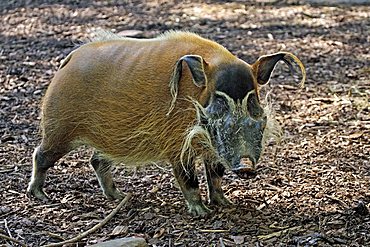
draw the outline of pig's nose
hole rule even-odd
[[[242,157],[240,160],[239,164],[238,164],[231,170],[234,172],[240,177],[245,178],[251,178],[256,176],[256,171],[254,162],[252,162],[252,160],[247,157]]]

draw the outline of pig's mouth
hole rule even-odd
[[[242,158],[241,158],[239,163],[235,165],[234,166],[232,170],[235,173],[240,177],[245,179],[252,178],[256,176],[255,161],[254,163],[251,159],[244,157]]]

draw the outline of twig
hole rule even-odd
[[[10,229],[8,227],[7,221],[8,220],[4,219],[4,224],[8,234],[10,238],[13,238],[11,234]]]
[[[305,12],[301,12],[302,15],[309,18],[319,18],[319,16],[310,14],[310,13]]]
[[[279,192],[283,190],[282,189],[278,187],[271,184],[265,183],[267,184],[265,184],[267,188],[266,189],[274,190]]]
[[[58,206],[62,204],[63,203],[56,203],[52,204],[45,204],[34,206],[34,208],[49,208]]]
[[[297,227],[293,227],[289,228],[276,232],[266,235],[259,235],[258,238],[260,240],[266,240],[274,237],[278,237],[282,235],[283,234],[287,233],[288,231],[297,230],[301,228],[301,226],[295,226]]]
[[[27,247],[28,246],[23,243],[19,241],[18,240],[8,236],[1,234],[0,233],[0,238],[11,241],[23,247]]]
[[[208,233],[218,233],[229,232],[229,230],[217,229],[200,229],[199,232]]]
[[[13,211],[9,211],[9,212],[2,215],[0,216],[3,218],[4,218],[9,215],[12,214],[13,214],[19,211],[21,209],[19,208],[17,209],[16,209]]]
[[[133,193],[128,193],[126,196],[119,204],[109,215],[104,218],[105,219],[90,229],[82,233],[75,237],[61,242],[45,245],[42,247],[55,247],[64,245],[69,243],[73,243],[78,241],[90,234],[94,232],[106,224],[128,201],[131,198],[132,194]]]
[[[57,234],[50,232],[47,231],[43,233],[46,234],[55,239],[58,239],[62,241],[66,241],[64,240],[66,239],[61,236]]]
[[[0,170],[0,173],[9,173],[14,171],[14,169],[3,169],[5,170]]]
[[[340,199],[333,196],[327,195],[325,195],[326,197],[340,204],[343,208],[347,209],[348,207],[348,206],[345,202]]]
[[[290,227],[287,226],[282,226],[284,227],[276,226],[274,225],[278,223],[276,222],[272,224],[267,228],[271,229],[284,230]]]
[[[261,201],[247,198],[243,198],[243,201],[254,203],[261,204],[259,203],[263,203]]]
[[[219,238],[220,244],[221,247],[225,247],[225,243],[224,245],[223,240],[222,238]]]

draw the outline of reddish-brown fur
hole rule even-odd
[[[64,61],[50,84],[43,101],[41,127],[43,136],[41,145],[35,149],[33,157],[33,170],[27,193],[41,199],[46,199],[46,195],[42,190],[47,170],[60,158],[78,145],[87,144],[97,149],[92,157],[91,162],[105,195],[109,198],[120,199],[121,195],[114,185],[110,171],[111,161],[122,162],[128,165],[144,164],[153,161],[168,161],[172,163],[175,177],[178,181],[191,213],[204,216],[209,211],[202,202],[194,167],[195,158],[200,154],[206,162],[206,172],[210,203],[225,205],[230,203],[223,194],[220,182],[224,169],[214,143],[213,131],[200,120],[206,116],[206,105],[211,103],[216,94],[224,94],[229,106],[238,105],[253,91],[257,96],[252,109],[259,110],[258,85],[266,84],[277,62],[283,59],[290,67],[294,61],[301,69],[304,83],[305,75],[303,64],[293,54],[282,52],[260,57],[256,63],[250,65],[237,58],[220,45],[191,33],[181,32],[170,32],[156,38],[143,40],[120,37],[107,33],[102,38],[82,46],[71,53]],[[249,114],[248,106],[244,105],[245,117]],[[274,128],[269,127],[264,132],[271,133]],[[243,148],[242,161],[248,150]],[[245,147],[249,144],[245,142],[239,145]],[[231,150],[229,154],[234,154],[236,150]]]
[[[177,159],[183,144],[186,131],[196,120],[195,110],[193,105],[187,97],[191,97],[203,105],[214,90],[213,73],[220,63],[238,63],[242,62],[217,43],[202,38],[196,35],[189,33],[174,32],[163,35],[158,38],[146,40],[126,39],[99,41],[86,44],[73,52],[62,67],[56,74],[46,93],[42,107],[43,148],[47,150],[57,147],[73,148],[70,143],[76,144],[76,141],[89,144],[101,151],[110,158],[128,163],[141,163],[154,160],[170,160]],[[202,56],[206,63],[204,67],[208,82],[205,87],[198,87],[193,84],[189,70],[185,65],[179,86],[179,94],[173,111],[166,117],[172,98],[168,84],[171,78],[175,63],[182,55],[195,54]]]

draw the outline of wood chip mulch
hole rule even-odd
[[[102,28],[123,34],[139,37],[151,37],[170,29],[190,30],[220,43],[246,62],[253,63],[259,56],[283,50],[295,53],[306,66],[308,79],[304,88],[299,90],[284,64],[278,65],[268,87],[276,116],[285,131],[282,142],[269,145],[258,167],[258,177],[243,181],[228,171],[223,184],[227,196],[235,205],[228,208],[213,208],[214,212],[206,218],[194,218],[187,214],[184,201],[172,175],[170,167],[166,164],[150,165],[136,169],[116,168],[114,174],[118,187],[124,192],[133,192],[132,199],[105,226],[80,241],[78,247],[120,237],[139,236],[145,238],[150,246],[370,246],[370,140],[370,108],[369,104],[370,86],[370,7],[365,5],[310,5],[300,1],[201,1],[27,1],[12,0],[0,2],[0,160],[0,234],[14,238],[29,246],[38,246],[71,238],[94,226],[113,210],[118,203],[106,200],[102,194],[92,169],[88,164],[90,149],[78,149],[61,160],[49,173],[45,189],[52,199],[47,203],[27,198],[25,192],[32,168],[31,154],[40,141],[39,126],[39,105],[46,89],[61,60],[96,28]],[[0,246],[15,244],[0,238]],[[202,189],[205,196],[204,178],[201,173]]]

